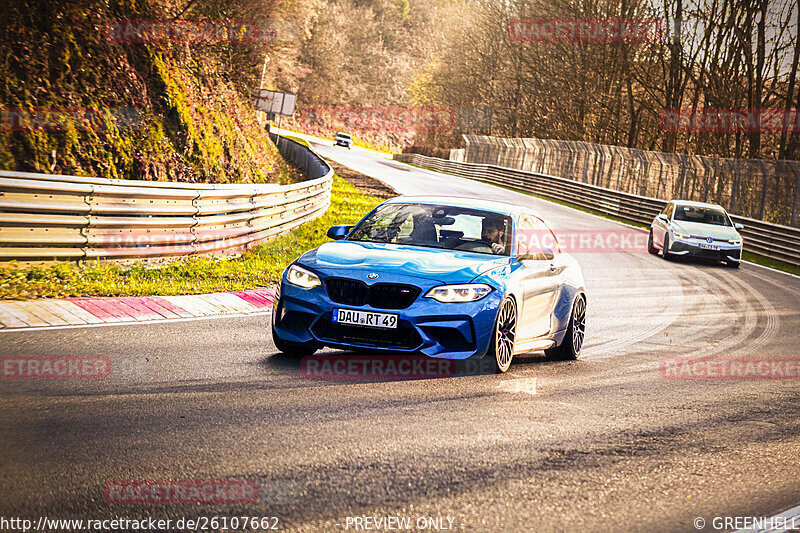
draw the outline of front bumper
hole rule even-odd
[[[304,289],[282,281],[273,312],[273,322],[276,333],[283,340],[296,343],[316,343],[340,349],[362,349],[398,352],[418,352],[431,357],[451,359],[465,359],[472,356],[480,357],[489,349],[496,316],[503,294],[496,289],[478,302],[464,303],[442,303],[432,299],[423,297],[430,287],[423,287],[420,296],[406,309],[388,309],[374,308],[369,305],[353,306],[336,303],[330,299],[324,285],[310,289]],[[348,326],[330,322],[333,308],[397,314],[399,326],[395,329],[385,329],[360,326]],[[431,286],[440,284],[432,281]]]
[[[709,250],[699,247],[703,244],[708,244],[707,242],[696,239],[685,240],[677,239],[670,243],[670,253],[676,256],[686,256],[723,261],[741,261],[742,245],[731,245],[727,243],[713,242],[713,246],[719,246],[720,250]]]

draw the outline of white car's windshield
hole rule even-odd
[[[510,251],[511,218],[505,215],[487,211],[458,207],[437,205],[392,203],[379,206],[350,233],[348,240],[401,244],[457,250],[508,256]]]
[[[685,206],[677,205],[675,211],[674,220],[679,221],[684,221],[701,223],[724,226],[731,226],[729,219],[725,212],[718,208],[691,206]]]

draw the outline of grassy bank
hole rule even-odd
[[[0,128],[0,169],[139,180],[226,183],[288,183],[299,179],[299,173],[281,158],[258,121],[250,99],[249,83],[237,83],[247,73],[231,66],[234,57],[246,66],[253,63],[245,58],[265,56],[259,44],[234,39],[217,43],[191,43],[186,40],[130,42],[107,35],[106,29],[122,21],[172,20],[180,9],[169,2],[99,0],[38,2],[30,0],[11,0],[3,4],[3,59],[0,63],[0,105],[4,127]],[[199,9],[195,2],[181,2],[186,8]],[[232,14],[237,2],[228,2]],[[202,15],[196,10],[187,20]]]
[[[379,198],[365,194],[339,177],[334,176],[331,207],[324,215],[283,236],[274,239],[235,258],[221,259],[210,257],[197,257],[174,261],[161,266],[139,264],[121,265],[108,262],[93,263],[83,267],[67,264],[45,267],[0,267],[0,299],[26,299],[83,296],[174,295],[250,289],[274,283],[289,263],[302,253],[327,241],[326,232],[331,225],[354,223],[380,202]]]

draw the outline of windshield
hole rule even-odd
[[[351,231],[347,240],[399,244],[447,249],[508,256],[510,252],[511,217],[492,212],[459,207],[436,205],[391,203],[379,206]]]
[[[732,226],[725,212],[721,209],[708,207],[686,206],[677,205],[675,213],[674,220],[679,221],[685,221],[701,223],[724,226]]]

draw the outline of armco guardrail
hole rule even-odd
[[[437,171],[505,186],[573,204],[605,214],[642,224],[649,225],[653,219],[666,205],[666,201],[617,191],[554,176],[523,171],[491,165],[466,163],[433,158],[416,154],[394,154],[396,160],[417,165]],[[743,235],[745,250],[754,253],[800,266],[800,229],[733,215],[733,220],[744,225]]]
[[[324,213],[330,204],[333,170],[316,154],[307,147],[283,137],[279,149],[284,157],[303,169],[308,180],[287,186],[272,184],[253,185],[235,184],[228,185],[138,181],[0,171],[0,261],[19,260],[23,261],[151,258],[211,253],[221,254],[238,252],[267,239],[284,233]]]

